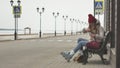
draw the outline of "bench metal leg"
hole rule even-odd
[[[106,64],[105,61],[107,59],[103,58],[103,55],[98,55],[100,56],[103,63],[104,64]]]
[[[84,66],[88,61],[87,62],[88,58],[88,52],[89,51],[85,50],[83,52],[84,59],[83,57],[83,62],[82,62]]]

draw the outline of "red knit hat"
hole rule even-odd
[[[97,21],[96,20],[95,17],[91,14],[88,14],[88,23],[92,23]]]

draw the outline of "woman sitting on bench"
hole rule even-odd
[[[65,51],[61,52],[61,54],[67,61],[68,63],[70,60],[78,50],[80,50],[82,46],[84,46],[89,42],[95,40],[98,42],[102,42],[101,41],[104,37],[104,30],[102,26],[101,28],[100,21],[95,18],[92,14],[90,14],[88,15],[88,19],[89,27],[87,29],[83,29],[83,31],[84,33],[89,32],[90,36],[90,41],[89,41],[86,39],[80,38],[78,39],[78,43],[76,47],[69,51]]]

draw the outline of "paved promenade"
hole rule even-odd
[[[108,65],[104,65],[101,60],[99,56],[95,55],[94,54],[92,58],[89,58],[88,63],[86,65],[82,65],[81,63],[74,62],[72,59],[71,62],[68,63],[60,54],[60,52],[66,50],[70,50],[77,44],[76,41],[79,37],[89,38],[88,37],[87,35],[78,35],[76,36],[65,36],[55,37],[39,39],[22,40],[10,41],[0,42],[0,68],[110,68],[110,67],[109,63]],[[107,58],[107,62],[109,59],[109,52],[108,54],[104,56]]]
[[[18,40],[27,39],[38,39],[39,38],[39,34],[18,34],[17,37]],[[1,35],[0,36],[0,41],[7,41],[14,40],[14,34],[4,34],[6,35],[3,34]],[[43,38],[54,37],[54,33],[49,34],[51,33],[48,34],[47,32],[46,34],[42,34],[41,38]],[[58,36],[63,36],[63,34],[61,33],[59,34],[56,35]],[[66,34],[69,35],[71,34]]]

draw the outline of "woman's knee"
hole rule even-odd
[[[79,44],[81,46],[83,46],[87,44],[87,41],[80,41]]]
[[[77,41],[77,43],[78,43],[83,40],[83,38],[79,38]]]

